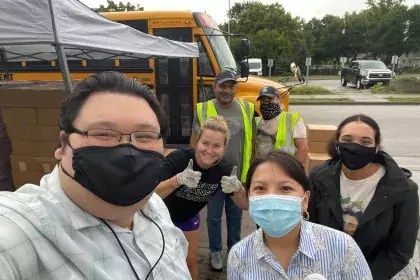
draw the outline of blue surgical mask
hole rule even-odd
[[[284,236],[292,230],[301,220],[301,203],[304,197],[303,198],[291,196],[275,195],[262,195],[260,196],[254,196],[249,198],[249,213],[254,222],[260,226],[264,232],[273,237],[280,237]]]

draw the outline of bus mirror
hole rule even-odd
[[[248,39],[241,39],[240,44],[239,55],[240,53],[241,58],[244,57],[248,57],[250,53],[250,45]]]
[[[240,61],[240,70],[241,78],[245,78],[249,76],[249,67],[247,62],[246,61],[242,61],[241,63]]]

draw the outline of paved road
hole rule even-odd
[[[300,112],[304,116],[305,123],[320,124],[332,124],[337,125],[346,117],[358,113],[364,113],[369,115],[375,119],[379,124],[383,135],[383,143],[384,149],[397,159],[400,165],[411,168],[413,175],[413,180],[420,184],[420,106],[357,106],[341,105],[337,106],[325,105],[303,105],[292,106],[291,110]],[[225,271],[222,273],[212,272],[209,267],[208,257],[209,259],[207,232],[205,216],[207,211],[203,210],[201,216],[199,260],[200,280],[222,280],[226,279]],[[246,236],[255,230],[255,226],[247,212],[244,212],[242,232],[242,237]],[[224,244],[226,244],[226,231],[225,218],[223,218],[223,236]],[[226,256],[226,247],[223,251],[224,256]],[[332,81],[338,84],[339,81]]]
[[[332,91],[337,92],[365,92],[363,91],[371,92],[368,90],[362,90],[358,91],[355,86],[355,85],[349,83],[346,87],[341,86],[341,82],[340,79],[322,80],[310,80],[309,78],[308,85],[319,86],[321,86]],[[296,82],[288,82],[288,84],[293,84]]]
[[[312,85],[321,86],[326,88],[332,91],[340,92],[342,91],[349,92],[347,91],[362,92],[366,90],[364,90],[358,91],[355,86],[355,85],[349,83],[346,87],[341,86],[341,81],[339,80],[309,80],[309,81],[308,85]]]

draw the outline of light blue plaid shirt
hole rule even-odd
[[[15,192],[0,192],[0,280],[7,280],[104,280],[134,280],[135,277],[116,239],[110,230],[97,218],[84,211],[69,199],[61,188],[57,167],[53,172],[43,177],[40,186],[26,184]],[[168,210],[160,197],[154,193],[142,211],[159,225],[165,236],[165,252],[148,280],[155,279],[180,280],[191,279],[186,263],[187,248],[188,244],[182,232],[172,224]],[[139,212],[134,215],[133,231],[109,223],[118,236],[140,279],[144,279],[151,268],[157,262],[162,250],[162,238],[159,229]]]
[[[368,280],[372,279],[371,273],[367,263],[360,249],[353,239],[347,234],[319,225],[311,223],[306,221],[302,221],[300,245],[290,262],[286,273],[273,254],[264,244],[262,228],[256,231],[241,241],[232,248],[229,254],[228,261],[228,280],[250,279],[278,280],[287,279],[294,280],[303,279],[312,274],[321,274],[329,280]]]

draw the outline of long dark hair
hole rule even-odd
[[[310,188],[309,182],[305,172],[304,168],[301,163],[288,153],[283,152],[279,150],[274,150],[266,155],[257,157],[252,163],[248,171],[245,189],[248,196],[249,194],[252,178],[257,168],[262,164],[268,162],[274,163],[284,171],[286,175],[293,179],[301,185],[305,191],[308,191]]]
[[[358,114],[349,117],[342,121],[338,127],[334,137],[328,143],[327,150],[329,154],[333,160],[337,160],[339,159],[338,154],[336,150],[336,142],[338,142],[341,135],[342,129],[344,126],[350,123],[359,121],[364,123],[368,125],[374,130],[375,134],[375,139],[374,139],[376,148],[377,147],[379,147],[381,143],[381,134],[379,126],[375,120],[368,116],[363,114]]]

